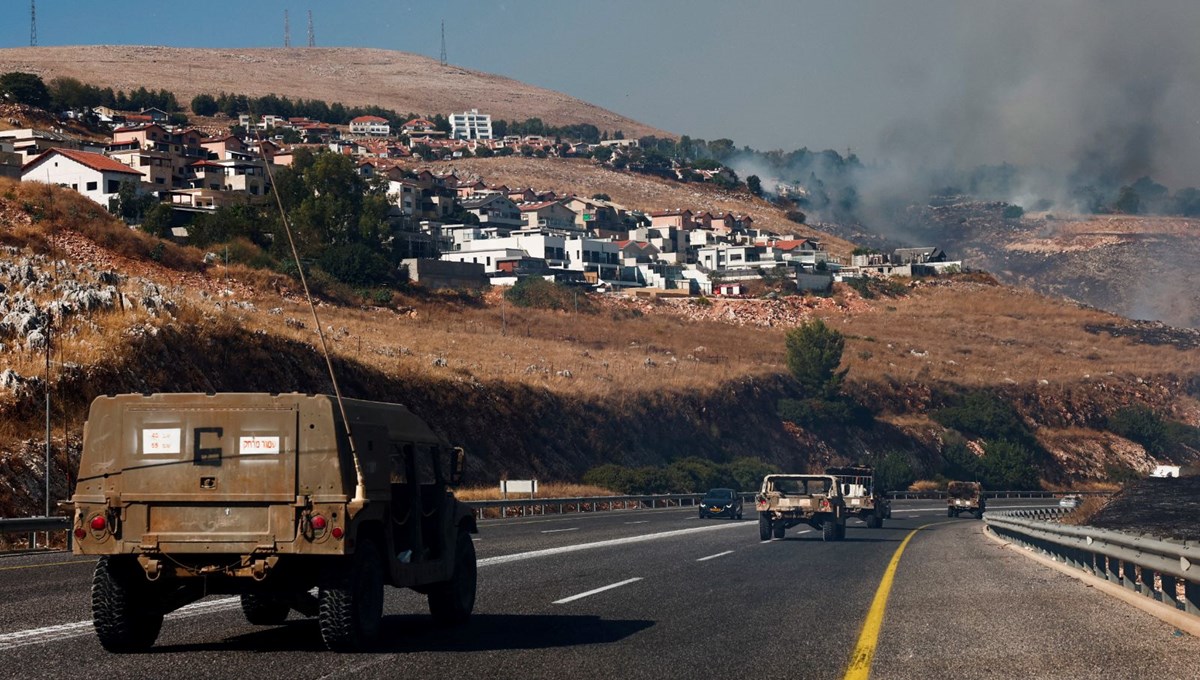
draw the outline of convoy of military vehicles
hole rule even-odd
[[[335,652],[368,649],[380,636],[385,585],[410,588],[425,595],[434,622],[460,624],[471,615],[476,598],[475,516],[449,489],[461,482],[465,456],[402,405],[294,393],[290,394],[160,394],[105,396],[94,400],[86,425],[74,505],[74,552],[99,556],[92,581],[92,619],[102,647],[113,652],[139,652],[154,645],[166,614],[210,594],[237,594],[247,622],[263,625],[281,624],[293,612],[316,618],[324,645]],[[820,530],[823,541],[843,541],[850,516],[878,529],[891,514],[889,502],[876,486],[871,466],[828,467],[825,474],[768,474],[755,498],[761,540],[782,539],[787,529],[803,524]],[[947,514],[983,513],[986,504],[978,482],[950,482]],[[740,494],[729,488],[706,513],[740,519]]]

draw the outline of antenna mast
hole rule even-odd
[[[31,0],[31,22],[30,45],[32,47],[36,47],[37,45],[36,11],[36,0]]]
[[[315,37],[313,23],[312,11],[310,9],[307,14],[308,20],[307,29],[308,47],[315,47]]]
[[[287,48],[291,46],[290,41],[290,27],[289,10],[285,8],[284,13],[284,47]]]
[[[446,66],[448,62],[447,57],[445,36],[444,19],[441,22],[441,40],[440,63],[442,66]]]

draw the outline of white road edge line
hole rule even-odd
[[[734,550],[728,550],[723,552],[708,556],[696,559],[697,562],[701,562],[710,560],[724,556],[730,554],[734,553]]]
[[[613,589],[642,580],[642,577],[635,577],[629,579],[598,588],[558,600],[553,602],[553,604],[563,604],[567,603],[609,590]]]
[[[575,527],[573,528],[566,528],[560,529],[544,530],[539,533],[545,534],[565,532],[576,531],[580,528]]]
[[[636,521],[624,522],[624,524],[629,525],[640,524],[649,522],[649,520],[638,520],[640,521]]]
[[[477,565],[481,567],[573,552],[592,549],[625,545],[650,541],[703,532],[715,531],[739,527],[743,528],[757,526],[750,523],[731,523],[668,531],[580,544],[570,545],[485,558],[478,560]]]

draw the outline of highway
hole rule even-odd
[[[782,540],[760,542],[751,505],[743,521],[698,519],[692,507],[482,521],[476,545],[480,566],[477,611],[468,625],[452,630],[432,628],[423,596],[388,588],[383,645],[371,654],[334,654],[323,650],[315,622],[295,614],[284,626],[258,627],[245,623],[236,599],[215,595],[169,617],[153,651],[124,657],[103,652],[90,626],[89,591],[93,560],[60,553],[1,557],[0,569],[0,678],[255,677],[320,678],[468,677],[511,678],[845,678],[853,656],[867,650],[872,678],[1200,678],[1200,640],[991,542],[978,519],[948,519],[938,501],[896,501],[893,519],[877,530],[851,520],[845,542],[822,542],[817,532],[796,527]],[[899,547],[912,534],[895,566],[884,610],[875,595]],[[1037,500],[995,500],[988,508],[1031,507]],[[864,624],[875,616],[879,634],[863,636]]]

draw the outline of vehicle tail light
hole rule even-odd
[[[104,516],[98,515],[91,519],[90,526],[95,531],[101,531],[105,530],[107,524]]]
[[[76,539],[81,540],[85,538],[87,534],[86,530],[82,527],[76,527],[73,533]]]
[[[830,503],[828,499],[822,499],[820,503],[820,508],[823,509],[829,509],[830,505]]]
[[[341,539],[343,536],[343,530],[339,527],[334,527],[331,532],[334,539]]]
[[[315,515],[311,520],[311,525],[314,531],[319,532],[324,531],[327,525],[327,521],[324,517],[320,515]]]

